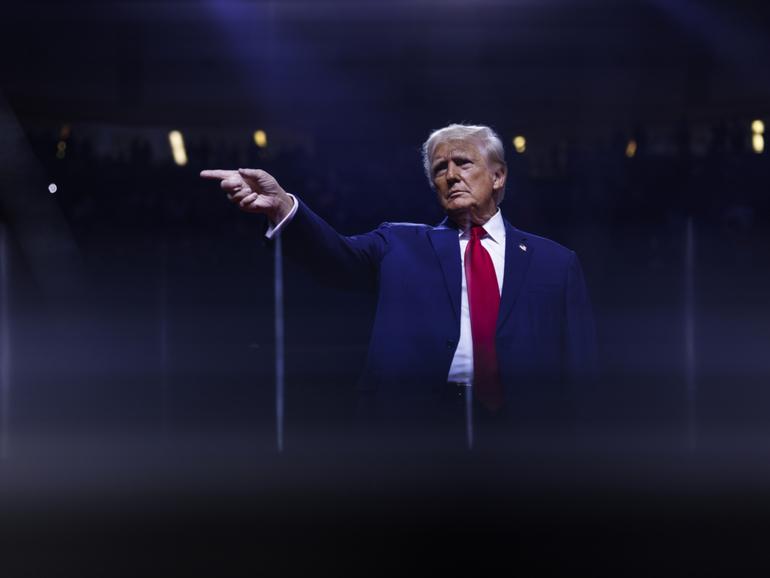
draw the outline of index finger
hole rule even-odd
[[[214,169],[216,170],[202,170],[200,173],[200,177],[207,179],[215,179],[222,180],[233,176],[238,175],[238,171],[232,170]]]

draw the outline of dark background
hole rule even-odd
[[[770,154],[752,150],[752,121],[770,122],[770,22],[761,3],[676,1],[423,1],[211,2],[24,3],[3,16],[0,109],[0,223],[4,232],[2,333],[3,537],[14,570],[130,572],[115,561],[162,559],[166,570],[199,569],[199,556],[215,567],[255,571],[284,564],[375,564],[392,558],[386,543],[434,561],[480,537],[534,567],[570,569],[613,563],[625,574],[645,567],[622,562],[635,555],[662,573],[754,568],[766,525],[770,350]],[[287,396],[284,453],[275,450],[273,255],[262,243],[263,220],[232,208],[215,184],[198,179],[201,168],[263,167],[343,233],[363,232],[386,220],[436,223],[442,218],[420,166],[419,147],[431,130],[453,122],[489,124],[506,143],[509,177],[503,213],[514,225],[576,249],[585,271],[597,319],[602,371],[584,438],[512,445],[496,455],[381,453],[349,443],[352,387],[364,360],[374,297],[325,289],[288,262],[285,270]],[[166,137],[170,129],[183,132],[189,163],[175,166]],[[412,547],[436,536],[444,555]],[[255,147],[252,132],[266,130],[268,147]],[[288,543],[302,546],[308,557],[295,561]],[[527,136],[524,154],[511,145],[515,135]]]

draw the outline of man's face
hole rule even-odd
[[[473,140],[452,140],[438,144],[433,153],[431,168],[432,178],[439,202],[448,216],[455,217],[465,214],[470,215],[473,222],[482,223],[494,215],[498,208],[495,199],[495,188],[501,188],[505,178],[505,170],[501,167],[490,167],[485,156]]]

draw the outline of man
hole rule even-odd
[[[288,194],[268,172],[251,169],[202,171],[201,177],[219,180],[229,199],[245,211],[266,214],[270,222],[268,239],[281,232],[285,252],[324,280],[344,286],[355,285],[378,291],[378,303],[365,369],[360,383],[361,405],[370,417],[404,425],[446,423],[446,417],[458,415],[456,399],[467,405],[482,422],[508,424],[563,425],[574,413],[578,390],[593,371],[595,354],[593,319],[580,265],[575,253],[549,240],[518,230],[504,219],[498,207],[504,196],[507,171],[502,143],[490,127],[454,124],[433,132],[423,146],[424,170],[447,217],[438,226],[404,223],[385,223],[367,234],[342,237],[295,196]]]

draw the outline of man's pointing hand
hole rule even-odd
[[[200,176],[205,179],[219,180],[221,188],[226,192],[229,200],[238,205],[240,209],[247,212],[260,213],[267,215],[272,222],[278,223],[289,213],[293,205],[292,199],[282,188],[273,176],[265,171],[258,169],[249,169],[227,170],[202,170]]]

